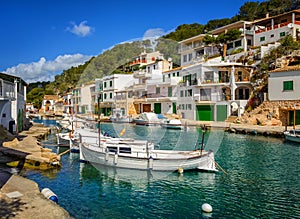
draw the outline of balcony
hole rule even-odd
[[[133,90],[137,91],[140,90],[144,90],[142,91],[146,90],[146,84],[134,84],[133,86]]]
[[[151,78],[152,74],[148,72],[144,69],[145,70],[141,70],[135,71],[134,70],[133,77],[138,78]]]
[[[146,60],[142,60],[138,59],[139,60],[134,60],[129,63],[130,65],[131,66],[139,64],[145,64],[148,62]]]
[[[14,83],[13,83],[6,81],[0,80],[0,99],[14,99],[15,97],[14,87],[15,87]]]

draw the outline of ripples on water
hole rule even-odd
[[[107,170],[99,171],[91,165],[78,163],[78,154],[67,154],[62,157],[63,166],[61,170],[43,172],[24,170],[21,174],[37,182],[41,189],[47,187],[54,191],[59,197],[59,204],[68,211],[74,218],[205,218],[209,217],[214,218],[300,218],[300,177],[299,162],[300,148],[292,144],[284,143],[279,139],[222,133],[210,138],[211,133],[206,133],[206,143],[218,142],[215,136],[223,137],[220,146],[212,145],[206,147],[218,149],[215,157],[218,163],[226,170],[227,175],[221,171],[217,173],[185,172],[181,176],[176,173],[160,176],[155,175],[153,179],[145,173],[128,173],[126,178],[126,173]],[[179,148],[192,149],[201,142],[201,130],[192,127],[188,132],[149,127],[127,125],[125,137],[146,138],[155,142],[156,146],[162,148]],[[125,127],[107,124],[103,127],[116,136]],[[202,214],[200,206],[204,203],[210,203],[213,208],[213,213],[207,216]]]

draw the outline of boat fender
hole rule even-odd
[[[58,203],[58,199],[57,195],[48,188],[44,188],[41,192],[44,196],[45,197],[50,200],[56,203]]]
[[[182,167],[178,167],[178,173],[181,174],[185,171],[184,170]]]
[[[119,153],[115,152],[114,159],[114,164],[117,165],[118,161],[118,154]]]
[[[153,159],[151,155],[149,158],[149,169],[153,169]]]
[[[109,157],[109,152],[108,148],[106,148],[105,153],[105,161],[108,161]]]
[[[211,205],[207,203],[204,203],[201,208],[202,208],[202,211],[207,213],[211,213],[213,210]]]

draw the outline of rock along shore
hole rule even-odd
[[[0,218],[55,218],[71,218],[68,212],[54,202],[48,199],[41,193],[38,185],[33,181],[4,171],[0,172]],[[27,168],[31,168],[43,170],[51,168],[59,168],[61,164],[60,161],[60,156],[48,149],[44,148],[39,145],[38,140],[44,138],[49,134],[50,129],[39,124],[34,124],[28,131],[24,131],[18,134],[18,136],[11,141],[5,141],[12,138],[3,137],[2,141],[4,141],[0,147],[0,153],[6,156],[14,157],[19,160],[12,164]]]

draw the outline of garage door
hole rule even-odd
[[[154,113],[159,114],[161,113],[161,103],[154,103]]]
[[[227,105],[217,105],[217,121],[225,121],[227,118]]]
[[[198,105],[197,108],[196,116],[196,120],[201,121],[213,121],[213,106],[211,105]]]

